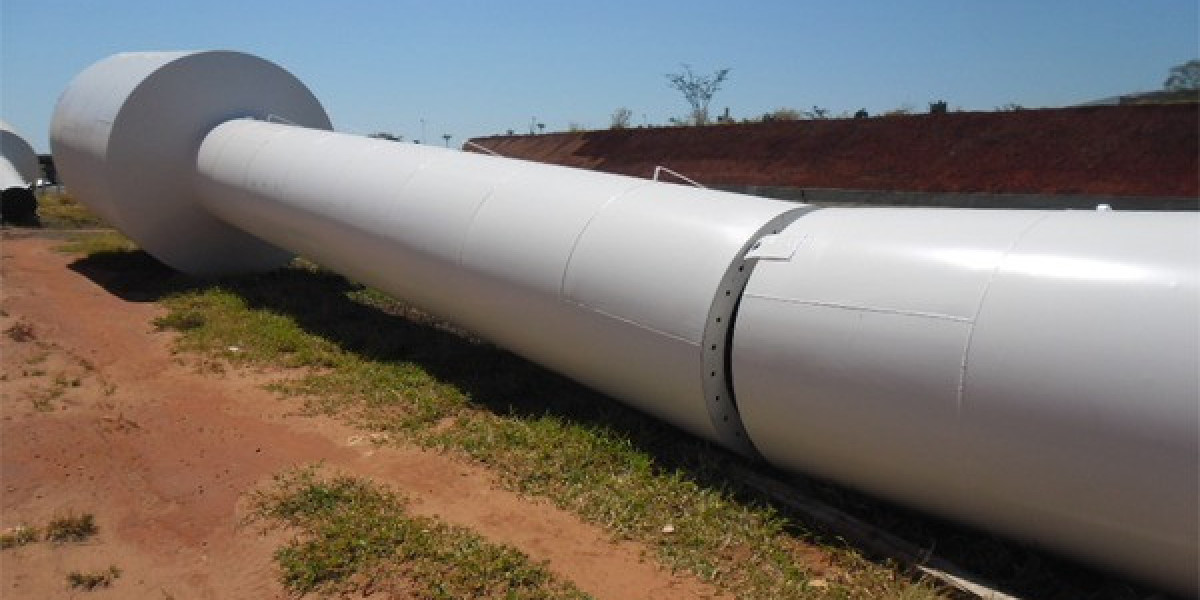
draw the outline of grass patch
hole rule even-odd
[[[98,228],[108,226],[105,222],[78,201],[69,192],[60,192],[46,191],[38,196],[38,215],[43,227],[61,229]]]
[[[13,528],[0,534],[0,549],[7,549],[19,547],[36,542],[40,539],[40,531],[35,527],[22,525]]]
[[[49,356],[49,352],[43,349],[35,352],[26,359],[25,364],[30,365],[39,365],[45,363]],[[43,371],[37,375],[44,374],[44,371]]]
[[[90,513],[79,514],[69,513],[69,514],[52,518],[44,528],[28,525],[20,525],[9,529],[0,534],[0,549],[6,549],[18,547],[43,540],[56,543],[73,542],[81,542],[87,540],[98,532],[94,516]]]
[[[284,587],[293,593],[382,595],[427,598],[497,598],[562,599],[587,597],[568,583],[561,581],[514,549],[489,544],[469,531],[429,519],[406,515],[404,500],[391,491],[361,479],[342,476],[322,477],[315,468],[304,468],[277,475],[271,488],[257,492],[252,498],[251,522],[264,523],[269,527],[282,526],[295,531],[297,536],[274,553]]]
[[[90,513],[78,514],[70,514],[54,518],[45,527],[45,540],[53,542],[79,542],[84,541],[97,533],[98,529],[95,523],[94,515]]]
[[[128,238],[116,231],[106,231],[107,232],[81,234],[77,233],[72,233],[73,238],[56,248],[60,251],[74,254],[99,255],[117,253],[130,253],[137,250],[137,245]]]
[[[107,588],[111,586],[114,581],[120,577],[122,573],[120,569],[113,565],[104,570],[91,572],[71,571],[66,577],[68,585],[74,589],[80,589],[86,591],[91,591],[100,588]]]
[[[54,386],[48,388],[43,388],[39,387],[31,390],[29,397],[32,408],[39,412],[51,412],[57,409],[55,402],[63,397],[66,391],[64,387]]]

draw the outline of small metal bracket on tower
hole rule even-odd
[[[486,153],[496,157],[507,158],[499,153],[487,147],[477,143],[471,140],[464,141],[464,146],[468,146],[479,149]]]
[[[655,167],[652,178],[653,181],[659,181],[660,172],[665,172],[698,188],[703,189],[708,189],[703,185],[690,178],[664,166],[659,165]]]

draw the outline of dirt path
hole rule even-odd
[[[123,573],[112,587],[88,593],[94,598],[283,598],[270,558],[281,536],[264,537],[240,524],[243,494],[285,467],[323,460],[332,467],[385,483],[411,498],[413,511],[470,528],[496,542],[515,546],[598,598],[715,598],[715,590],[692,579],[669,574],[642,556],[645,548],[633,543],[613,543],[605,532],[545,503],[501,490],[487,471],[434,453],[411,448],[377,447],[361,434],[330,419],[286,416],[293,406],[260,387],[272,373],[199,373],[194,363],[171,355],[170,336],[153,331],[152,320],[163,312],[158,305],[119,299],[69,266],[73,258],[52,250],[57,241],[6,234],[1,244],[0,391],[0,530],[73,512],[95,514],[100,533],[89,542],[77,545],[36,544],[0,552],[0,598],[73,597],[65,576],[72,570],[93,571],[116,565]]]

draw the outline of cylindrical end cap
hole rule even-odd
[[[39,169],[38,157],[28,142],[17,133],[7,122],[0,120],[0,158],[8,164],[0,165],[0,190],[16,187],[27,187],[35,182],[38,177]]]
[[[194,196],[195,159],[202,140],[217,124],[236,118],[278,119],[306,127],[331,129],[330,121],[323,108],[307,87],[283,68],[252,55],[227,51],[155,52],[116,54],[93,65],[76,77],[62,95],[53,114],[50,139],[56,166],[69,190],[80,200],[162,262],[187,273],[202,275],[268,270],[286,262],[291,255],[209,215]]]

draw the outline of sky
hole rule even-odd
[[[945,100],[951,109],[990,110],[1012,103],[1029,108],[1067,106],[1119,94],[1160,89],[1170,67],[1200,57],[1197,0],[947,0],[809,1],[507,0],[290,0],[0,0],[0,117],[12,124],[40,152],[48,151],[47,131],[56,101],[73,77],[91,64],[120,51],[222,49],[250,52],[279,64],[301,79],[323,103],[337,130],[359,134],[387,131],[405,139],[459,145],[467,138],[530,130],[531,122],[544,122],[547,131],[609,127],[614,110],[629,107],[635,124],[664,124],[689,112],[681,93],[669,87],[666,77],[688,64],[701,75],[729,67],[729,78],[711,101],[713,114],[729,109],[733,118],[753,118],[782,107],[804,110],[817,106],[836,114],[866,109],[871,115],[902,107],[924,112],[932,101]]]

